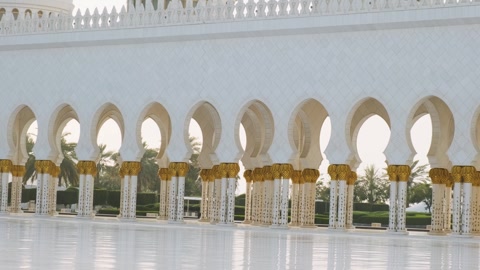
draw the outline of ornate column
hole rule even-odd
[[[221,174],[220,195],[219,216],[219,224],[225,224],[226,222],[226,212],[227,182],[227,164],[225,163],[221,163],[219,167],[220,172]]]
[[[8,186],[9,180],[12,176],[12,174],[13,164],[11,160],[0,160],[0,178],[1,176],[0,183],[0,215],[4,214],[8,214]]]
[[[168,217],[167,213],[168,211],[168,205],[169,199],[168,188],[167,188],[170,183],[170,178],[169,169],[167,168],[160,168],[158,174],[158,175],[160,179],[160,195],[159,210],[159,214],[158,219],[161,220],[166,220]]]
[[[227,198],[227,212],[226,223],[230,225],[234,225],[235,203],[235,194],[236,182],[238,173],[240,170],[238,163],[227,163],[227,175],[228,179]]]
[[[471,166],[465,166],[462,168],[463,186],[463,202],[462,207],[463,205],[462,212],[462,235],[471,235],[472,223],[471,217],[472,215],[472,186],[476,171],[475,167]]]
[[[50,180],[52,172],[56,166],[52,161],[48,160],[37,160],[35,163],[35,167],[37,174],[37,186],[36,207],[36,211],[35,215],[42,216],[49,215],[51,211],[50,210],[51,203],[50,202],[51,193],[50,190]]]
[[[301,224],[300,215],[300,210],[301,212],[303,207],[300,203],[300,201],[301,201],[299,197],[300,193],[299,186],[300,188],[300,179],[302,176],[302,171],[298,170],[294,170],[292,174],[292,186],[291,207],[291,219],[290,226],[298,226]]]
[[[200,173],[202,188],[201,207],[200,206],[201,217],[199,221],[200,222],[204,222],[209,221],[208,214],[208,174],[210,173],[210,169],[201,169]]]
[[[453,201],[452,210],[453,214],[452,227],[452,235],[461,235],[461,223],[462,209],[461,205],[462,183],[462,166],[453,166],[451,174],[454,182],[453,191]]]
[[[177,186],[178,178],[176,172],[176,163],[173,162],[169,164],[169,174],[171,178],[171,179],[169,187],[169,191],[168,216],[168,221],[170,222],[174,222],[177,218],[176,219],[177,211]]]
[[[263,204],[264,199],[263,188],[263,168],[255,168],[253,171],[253,175],[256,186],[254,188],[256,197],[255,202],[255,206],[256,204],[255,210],[256,210],[253,217],[253,225],[262,225],[263,220],[262,222]]]
[[[308,214],[307,208],[308,196],[309,190],[308,186],[306,182],[306,178],[304,174],[304,170],[298,180],[299,181],[298,192],[298,220],[299,226],[303,226],[308,223],[307,222],[309,213]],[[293,177],[292,175],[292,179],[293,181]]]
[[[273,190],[274,182],[272,170],[272,166],[264,166],[263,169],[263,176],[264,182],[263,180],[264,189],[263,187],[264,193],[264,202],[263,206],[264,210],[263,219],[263,225],[268,226],[272,225],[272,220],[273,194]]]
[[[209,188],[208,194],[209,198],[208,199],[208,210],[209,220],[212,224],[216,222],[216,214],[215,205],[216,201],[215,192],[215,185],[216,175],[218,168],[218,164],[211,169],[209,176],[208,174],[208,178],[209,181],[208,186],[208,190]]]
[[[480,200],[479,201],[480,193],[480,172],[476,171],[475,174],[472,185],[472,233],[476,235],[480,234],[480,228],[479,224],[480,220],[480,210],[479,206]]]
[[[397,217],[396,232],[401,233],[407,233],[406,228],[406,216],[407,194],[407,184],[410,176],[411,170],[410,166],[406,165],[398,165],[397,168],[398,182],[397,205]]]
[[[120,174],[123,178],[123,185],[121,199],[122,197],[122,207],[120,213],[120,219],[126,221],[132,221],[136,219],[136,207],[137,185],[137,181],[138,175],[141,170],[141,162],[123,162],[120,170]]]
[[[281,165],[280,169],[282,182],[281,183],[281,193],[280,208],[280,212],[279,227],[283,228],[287,228],[288,224],[288,219],[289,187],[290,189],[289,184],[292,174],[293,170],[293,166],[290,164],[281,164]]]
[[[252,220],[251,218],[252,208],[252,170],[245,170],[244,175],[244,177],[246,181],[246,185],[245,204],[245,219],[243,223],[246,224],[250,224]]]
[[[50,201],[49,211],[50,215],[57,215],[56,209],[57,199],[57,189],[59,178],[60,172],[61,174],[61,169],[59,166],[55,166],[52,170],[52,173],[50,181],[50,189],[49,193],[51,194]]]
[[[445,192],[445,183],[448,176],[448,172],[446,169],[438,168],[432,168],[429,173],[429,175],[432,181],[432,206],[431,225],[431,229],[429,234],[441,235],[445,234],[444,229],[444,218],[445,216],[443,212],[444,203],[443,203]]]
[[[185,162],[178,162],[175,167],[176,169],[176,173],[178,178],[177,203],[177,209],[176,222],[184,223],[183,222],[184,218],[184,200],[185,182],[185,178],[189,170],[189,164]]]
[[[136,208],[137,192],[137,188],[138,176],[141,170],[141,163],[139,162],[129,162],[130,168],[129,172],[130,178],[129,199],[129,206],[130,204],[129,214],[128,218],[134,220],[136,217]],[[92,187],[92,193],[93,191],[93,178],[91,174],[88,174],[88,168],[87,171],[87,181],[90,175],[91,179]],[[88,180],[86,184],[90,184]]]
[[[14,165],[13,168],[12,173],[13,171],[12,189],[11,196],[12,196],[11,201],[10,213],[22,213],[21,207],[22,185],[23,176],[25,175],[25,170],[26,172],[25,166],[19,165]]]
[[[93,206],[94,180],[94,178],[97,173],[97,167],[95,161],[78,161],[77,166],[79,173],[79,200],[77,208],[77,217],[94,217]]]
[[[309,228],[314,227],[315,219],[315,184],[319,176],[319,171],[315,169],[303,169],[302,176],[300,181],[304,180],[303,195],[303,207],[304,211],[301,215],[301,226]]]
[[[338,181],[338,216],[337,229],[341,230],[345,230],[346,226],[346,221],[347,187],[347,178],[351,171],[349,165],[343,164],[336,166]]]
[[[453,184],[454,184],[452,175],[448,172],[448,173],[445,180],[446,182],[445,193],[444,198],[443,212],[445,216],[444,219],[445,220],[444,225],[444,230],[446,233],[450,233],[451,231],[452,215],[452,208],[451,204],[452,200],[452,188]]]
[[[347,199],[346,220],[346,229],[356,229],[353,225],[353,209],[354,193],[354,189],[355,183],[357,179],[357,175],[355,171],[351,171],[348,177],[347,182]]]
[[[274,187],[272,213],[272,226],[275,227],[279,225],[280,217],[279,213],[280,209],[281,199],[281,165],[279,164],[273,164],[272,169],[273,176],[274,180]]]
[[[390,183],[390,188],[389,209],[389,225],[387,231],[391,232],[395,232],[396,230],[397,216],[397,188],[398,184],[397,167],[393,165],[388,165],[387,169],[387,173],[389,177]]]
[[[329,229],[336,229],[337,225],[337,202],[338,196],[337,198],[338,192],[337,194],[338,180],[337,165],[332,164],[328,168],[328,174],[329,174],[331,178],[330,187],[330,197],[329,218]]]

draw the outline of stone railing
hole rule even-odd
[[[275,1],[255,0],[248,0],[248,2],[228,0],[219,4],[214,1],[199,0],[195,8],[192,0],[187,0],[185,8],[179,0],[172,0],[166,9],[154,9],[151,3],[147,2],[146,8],[142,5],[138,7],[130,6],[127,10],[124,6],[119,13],[115,8],[109,13],[106,8],[100,13],[96,8],[92,14],[88,9],[83,16],[79,11],[74,15],[66,15],[44,16],[40,18],[35,14],[14,20],[12,14],[5,14],[0,22],[0,36],[26,34],[100,30],[105,29],[132,28],[154,26],[197,24],[227,22],[246,20],[263,20],[276,18],[318,16],[341,14],[376,12],[415,9],[424,9],[456,6],[475,5],[479,3],[471,0],[342,0],[281,0]]]

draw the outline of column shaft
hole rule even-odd
[[[396,231],[398,232],[402,232],[406,231],[406,218],[407,190],[407,182],[405,181],[399,181],[398,183],[398,187],[397,208],[397,218]]]
[[[221,190],[219,212],[219,223],[221,224],[225,224],[226,222],[226,213],[227,193],[227,184],[228,184],[226,176],[221,179]]]
[[[352,229],[353,227],[353,208],[354,190],[354,185],[348,185],[347,188],[347,215],[346,228],[348,229]]]
[[[461,201],[461,197],[462,183],[460,182],[455,182],[453,190],[453,205],[452,210],[453,214],[452,227],[452,233],[455,234],[461,234],[461,216],[462,212]]]
[[[235,205],[235,186],[236,178],[230,177],[228,179],[228,189],[227,214],[227,221],[225,221],[229,224],[233,224],[234,223]]]
[[[397,216],[397,190],[398,182],[396,181],[391,181],[390,184],[390,188],[389,209],[389,225],[388,230],[392,232],[396,232]]]
[[[334,179],[332,179],[330,183],[330,200],[329,219],[329,228],[334,230],[337,226],[337,191],[338,181]]]
[[[463,204],[461,221],[462,223],[462,233],[463,235],[467,235],[471,234],[471,211],[472,189],[472,183],[463,183]]]
[[[347,184],[345,179],[342,179],[338,181],[338,218],[337,229],[344,230],[346,226],[346,212]]]
[[[279,215],[281,198],[281,179],[274,179],[274,187],[273,202],[272,213],[273,211],[272,225],[277,226],[279,225],[280,217]]]
[[[281,207],[280,205],[281,212],[281,216],[279,221],[279,225],[282,226],[286,227],[288,222],[288,205],[289,185],[289,179],[287,178],[283,178],[282,180]]]

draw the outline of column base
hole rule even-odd
[[[355,226],[351,225],[349,226],[347,226],[346,229],[349,230],[354,230],[357,228]]]
[[[164,217],[158,216],[156,219],[160,221],[164,221],[168,220],[168,217]]]
[[[252,224],[252,221],[250,220],[245,220],[241,223],[244,224]]]

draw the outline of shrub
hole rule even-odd
[[[137,204],[143,205],[152,204],[153,204],[159,201],[157,201],[157,197],[155,193],[137,193]]]
[[[118,208],[120,207],[120,191],[118,190],[114,190],[116,191],[108,191],[107,194],[107,205],[109,205]]]
[[[78,189],[74,188],[68,188],[67,190],[63,191],[57,191],[57,204],[69,205],[78,203]]]
[[[389,205],[383,204],[372,204],[371,207],[371,211],[389,211]]]
[[[107,190],[103,189],[95,189],[94,191],[93,204],[96,205],[103,205],[107,204],[108,192]]]
[[[430,225],[431,223],[431,217],[427,216],[407,216],[406,221],[406,225]]]
[[[22,203],[24,203],[28,202],[32,200],[36,200],[36,189],[22,189]]]
[[[325,202],[317,201],[315,203],[315,214],[321,214],[328,213],[329,211],[329,202]]]
[[[246,195],[244,194],[242,194],[238,196],[235,199],[235,205],[244,206],[245,206],[245,197]]]
[[[353,210],[356,211],[364,211],[371,212],[372,210],[372,204],[368,203],[354,203],[353,206]]]

